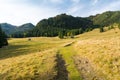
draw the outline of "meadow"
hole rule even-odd
[[[28,42],[28,38],[13,38],[9,39],[9,46],[0,49],[0,80],[120,80],[120,52],[120,31],[117,27],[108,31],[101,33],[100,34],[99,29],[96,29],[92,31],[79,35],[75,36],[75,38],[71,39],[60,39],[56,37],[50,38],[52,37],[32,37],[30,42],[29,40]]]
[[[74,48],[77,52],[77,56],[76,54],[74,59],[75,61],[75,63],[84,80],[95,80],[93,79],[98,80],[120,80],[120,49],[120,30],[118,28],[114,28],[116,29],[113,29],[109,31],[107,31],[103,33],[98,33],[98,31],[97,29],[92,32],[87,32],[89,33],[84,34],[81,36],[79,37],[83,37],[83,39],[78,41],[75,45]],[[86,37],[83,35],[87,35]]]

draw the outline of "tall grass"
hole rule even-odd
[[[120,53],[119,55],[120,51],[120,33],[118,29],[117,30],[116,28],[117,32],[116,34],[114,29],[111,30],[106,32],[105,32],[101,34],[98,33],[98,35],[92,33],[94,33],[93,31],[91,34],[87,34],[89,38],[88,39],[80,40],[77,42],[74,48],[75,48],[78,54],[77,56],[88,59],[89,61],[92,65],[94,69],[97,73],[98,76],[100,77],[104,77],[105,79],[106,80],[120,80]]]

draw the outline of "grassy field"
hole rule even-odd
[[[9,46],[8,46],[4,48],[0,49],[0,54],[1,52],[0,56],[0,59],[9,58],[9,57],[13,57],[21,55],[29,54],[37,52],[39,52],[52,48],[58,47],[65,43],[69,42],[71,40],[61,40],[57,38],[48,38],[45,37],[41,38],[30,38],[33,40],[29,41],[28,40],[27,38],[10,39],[9,42]]]
[[[48,80],[53,79],[56,74],[55,66],[56,62],[55,63],[56,58],[55,51],[53,50],[50,51],[37,53],[25,55],[20,56],[16,57],[9,58],[4,60],[0,60],[0,80],[31,80],[29,79],[34,80]],[[50,63],[52,64],[49,64]]]
[[[96,29],[90,32],[87,32],[83,34],[77,36],[73,39],[60,39],[56,37],[50,38],[43,37],[35,38],[31,38],[31,42],[30,40],[29,42],[27,38],[13,38],[9,40],[9,46],[0,49],[0,80],[120,80],[120,52],[120,30],[116,28],[102,33],[100,33],[98,29]]]
[[[63,46],[71,40],[61,40],[57,38],[47,38],[43,37],[45,38],[31,38],[32,40],[30,41],[29,42],[27,38],[19,39],[10,39],[9,42],[9,46],[5,47],[1,49],[0,50],[0,80],[50,80],[54,79],[57,74],[57,68],[56,70],[57,61],[56,63],[57,55],[57,48]]]
[[[75,45],[74,48],[77,52],[77,55],[75,57],[75,62],[77,66],[79,71],[82,75],[85,80],[90,80],[94,79],[101,80],[120,80],[120,49],[120,30],[116,28],[117,29],[113,29],[109,31],[102,33],[98,33],[98,30],[95,30],[91,32],[89,32],[80,36],[79,35],[80,39]]]

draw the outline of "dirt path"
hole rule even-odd
[[[57,71],[57,76],[53,79],[56,80],[68,80],[68,72],[66,68],[64,59],[61,57],[63,56],[58,53],[57,56],[56,54],[57,60],[56,59],[57,63],[56,67],[58,72]]]
[[[74,62],[77,68],[80,73],[83,80],[105,80],[105,79],[97,75],[97,71],[95,71],[93,67],[92,66],[92,65],[89,61],[88,59],[77,56],[74,56]]]
[[[76,54],[73,48],[73,43],[75,42],[73,42],[66,44],[66,45],[59,49],[59,53],[63,56],[63,60],[64,59],[66,63],[66,67],[68,72],[68,80],[82,80],[78,71],[74,63],[73,56]]]

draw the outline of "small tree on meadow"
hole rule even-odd
[[[104,32],[104,27],[100,27],[100,32]]]
[[[64,34],[63,31],[60,31],[58,35],[59,38],[62,39],[64,38]]]
[[[118,24],[118,28],[120,29],[120,24]]]

